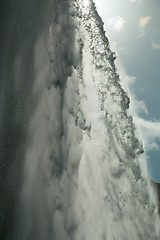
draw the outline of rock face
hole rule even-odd
[[[103,30],[103,24],[92,1],[82,0],[69,1],[65,0],[17,0],[13,1],[7,0],[1,2],[0,51],[0,153],[0,235],[0,239],[11,240],[102,240],[128,240],[155,240],[159,238],[159,232],[157,228],[157,218],[155,208],[150,199],[147,183],[142,176],[137,159],[138,155],[143,152],[142,146],[135,135],[135,129],[132,118],[128,113],[129,103],[129,98],[121,86],[119,77],[114,63],[115,55],[110,49],[108,40]]]

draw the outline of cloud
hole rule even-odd
[[[117,17],[110,18],[108,21],[108,26],[112,27],[114,31],[118,31],[117,32],[121,31],[121,30],[124,26],[126,22],[124,18],[120,16],[115,16]]]
[[[139,19],[138,23],[138,27],[141,28],[145,28],[146,26],[150,21],[152,17],[150,16],[141,16]]]
[[[158,121],[152,121],[144,119],[138,116],[135,116],[134,118],[135,122],[138,127],[140,131],[141,137],[143,141],[143,143],[146,153],[149,153],[151,151],[156,151],[160,150],[160,147],[157,141],[158,140],[160,140],[160,122]]]
[[[152,17],[150,16],[141,16],[138,21],[138,25],[139,31],[138,38],[141,38],[146,34],[145,29],[145,28],[149,23]]]
[[[118,59],[117,61],[117,65],[118,71],[120,75],[121,81],[121,83],[131,100],[130,107],[130,113],[133,117],[134,122],[136,126],[136,133],[138,137],[142,142],[144,147],[145,152],[140,158],[140,163],[143,175],[148,176],[147,163],[147,159],[151,158],[150,157],[151,152],[160,151],[160,143],[159,145],[160,139],[160,121],[152,121],[149,117],[149,112],[146,105],[144,101],[142,99],[141,101],[137,99],[134,91],[132,90],[131,85],[133,85],[136,81],[136,77],[134,76],[129,76],[126,72],[122,64]],[[140,115],[144,114],[148,117],[145,119]]]
[[[151,43],[153,48],[156,49],[160,49],[160,43],[155,43],[152,39]]]
[[[149,115],[149,113],[146,105],[144,101],[140,100],[138,100],[134,99],[135,104],[137,109],[136,109],[138,114],[145,113],[147,115]]]
[[[149,116],[149,112],[146,105],[144,101],[140,101],[137,99],[136,98],[135,94],[129,90],[131,92],[129,93],[131,100],[131,108],[132,114],[134,118],[134,121],[136,125],[143,143],[145,150],[147,154],[152,150],[160,150],[160,146],[158,145],[157,140],[160,140],[160,121],[152,121],[150,118],[149,120],[142,117],[141,118],[141,114],[145,114],[144,113]]]

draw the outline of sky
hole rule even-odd
[[[160,101],[160,96],[159,92],[160,88],[160,65],[159,67],[160,59],[160,17],[159,13],[160,5],[160,0],[94,0],[99,14],[104,22],[104,26],[106,34],[109,39],[112,50],[115,51],[118,57],[116,61],[117,66],[124,85],[128,90],[132,100],[132,111],[134,114],[134,120],[138,129],[145,148],[145,156],[148,168],[148,175],[153,181],[160,182],[160,109],[159,105]]]
[[[104,52],[110,53],[107,43],[103,37],[98,35],[101,29],[99,21],[95,21],[96,14],[89,14],[76,0],[74,7],[69,12],[70,1],[45,0],[1,0],[0,5],[0,30],[0,58],[0,180],[0,239],[16,240],[21,239],[47,240],[90,239],[94,240],[115,239],[139,239],[142,235],[145,240],[158,239],[159,231],[156,210],[153,204],[146,184],[141,177],[136,161],[132,161],[139,145],[132,133],[133,126],[131,120],[125,115],[128,104],[126,96],[117,83],[112,87],[115,77],[114,67],[111,61],[109,62]],[[137,116],[136,122],[145,128],[147,148],[152,147],[156,148],[156,142],[153,147],[149,141],[152,132],[157,135],[156,124]],[[110,37],[112,32],[120,35],[125,26],[124,22],[125,16],[114,14],[109,18]],[[104,44],[101,53],[105,58],[100,61],[96,56],[100,48],[99,43]],[[138,102],[134,100],[139,111],[145,108],[144,100]],[[113,37],[112,46],[125,46],[117,39]],[[125,73],[124,81],[135,81],[135,77],[130,76]],[[109,90],[105,92],[104,83],[106,77],[110,80],[106,84]],[[70,13],[75,14],[75,18],[70,22]],[[141,19],[143,25],[151,19]],[[110,70],[106,75],[105,68],[105,63]],[[119,118],[123,116],[124,122]],[[118,99],[116,93],[120,93]],[[125,62],[123,67],[127,68]],[[125,99],[125,104],[121,103]]]

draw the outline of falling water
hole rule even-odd
[[[147,182],[139,166],[138,157],[143,151],[142,145],[135,135],[135,128],[132,118],[128,113],[129,103],[129,98],[123,89],[114,63],[115,55],[110,49],[108,40],[103,30],[103,24],[96,11],[94,3],[89,0],[78,0],[74,1],[60,0],[17,0],[13,1],[7,0],[1,4],[1,21],[0,31],[1,35],[0,56],[0,103],[1,107],[0,116],[0,189],[1,194],[0,203],[0,239],[11,240],[67,240],[71,239],[78,240],[82,239],[91,240],[112,240],[127,239],[136,240],[140,239],[149,240],[158,240],[157,217],[156,208],[150,197]]]

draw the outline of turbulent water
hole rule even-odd
[[[121,86],[120,80],[114,63],[115,55],[110,49],[109,43],[103,29],[103,24],[96,11],[94,3],[88,0],[77,0],[73,1],[61,0],[18,0],[14,1],[7,0],[1,4],[0,89],[0,127],[1,131],[0,140],[0,239],[11,240],[133,240],[159,240],[159,227],[156,209],[149,193],[148,183],[141,173],[137,156],[143,152],[142,145],[135,136],[135,128],[132,118],[128,112],[130,100]]]

